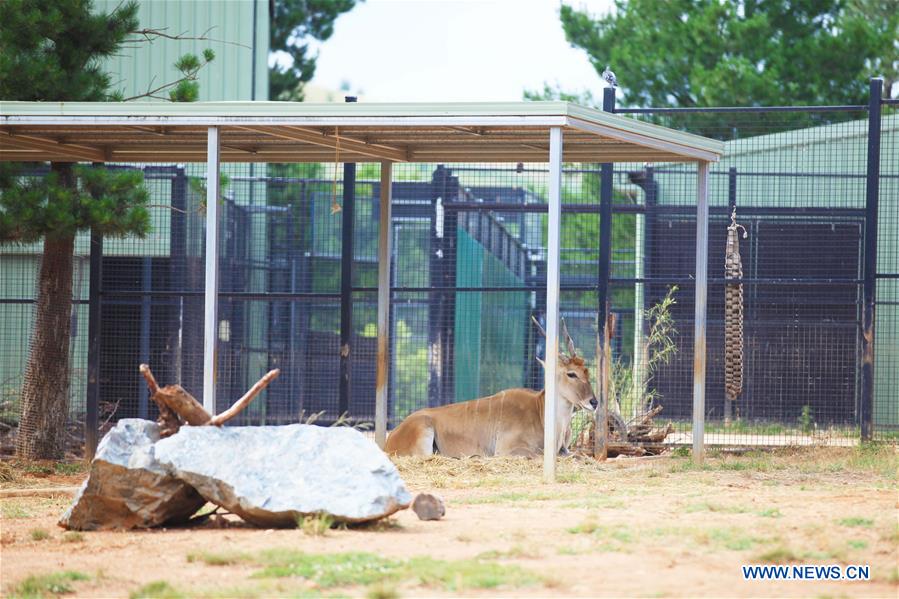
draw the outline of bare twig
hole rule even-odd
[[[209,37],[208,34],[217,27],[212,26],[198,36],[188,36],[186,31],[175,35],[167,33],[168,28],[147,28],[130,32],[132,34],[139,37],[125,40],[124,43],[152,43],[156,40],[161,38],[176,41],[203,41],[219,43],[241,47],[248,49],[252,49],[250,46],[237,42]]]
[[[100,426],[100,430],[104,429],[109,423],[116,413],[120,404],[122,398],[119,398],[113,407],[110,411],[109,415],[106,419]]]
[[[218,426],[220,426],[241,412],[253,400],[255,396],[269,385],[280,373],[280,369],[274,369],[266,374],[242,397],[233,404],[228,410],[217,415],[210,420],[208,424]]]

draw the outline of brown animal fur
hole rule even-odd
[[[436,453],[453,457],[480,456],[537,455],[543,453],[545,392],[513,387],[488,397],[439,407],[419,410],[408,416],[388,437],[385,451],[390,455],[407,456],[412,455],[421,456]],[[570,418],[577,408],[591,409],[596,400],[590,382],[588,370],[580,357],[559,357],[557,375],[558,402],[555,416],[557,451],[570,439]]]

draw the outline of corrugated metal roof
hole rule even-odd
[[[5,161],[65,160],[119,162],[200,162],[206,160],[206,131],[211,125],[221,128],[221,158],[227,162],[366,162],[384,160],[404,162],[543,162],[548,159],[550,127],[564,127],[564,160],[571,162],[672,161],[717,161],[725,149],[722,142],[563,102],[467,103],[370,103],[321,104],[266,102],[146,103],[67,103],[3,102],[0,106],[0,158]]]

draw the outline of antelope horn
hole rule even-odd
[[[563,335],[565,336],[568,349],[570,356],[573,357],[577,355],[574,343],[570,335],[565,322],[564,318],[562,318],[561,321]]]
[[[546,337],[546,332],[535,317],[532,314],[531,318],[533,322],[543,337]]]

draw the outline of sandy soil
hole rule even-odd
[[[74,541],[55,525],[70,498],[2,498],[2,595],[11,597],[27,576],[74,570],[90,578],[70,584],[78,597],[126,597],[150,582],[165,581],[186,596],[288,596],[305,595],[433,596],[462,594],[468,596],[852,596],[897,597],[899,550],[895,450],[881,451],[873,457],[854,449],[715,457],[700,469],[684,458],[668,457],[643,461],[622,459],[600,465],[570,458],[560,466],[560,482],[549,486],[540,482],[540,463],[535,460],[404,460],[399,465],[412,492],[435,491],[447,501],[447,516],[440,522],[420,522],[409,509],[393,517],[394,525],[360,530],[331,530],[324,536],[312,536],[297,530],[256,530],[238,525],[233,527],[85,533]],[[300,577],[257,578],[261,566],[246,562],[217,566],[186,558],[196,552],[239,552],[252,555],[275,547],[312,553],[365,552],[401,560],[424,555],[443,560],[482,560],[535,573],[540,581],[526,586],[451,590],[445,585],[423,586],[413,579],[393,580],[375,590],[361,586],[320,588]],[[760,563],[869,564],[872,581],[743,581],[741,564]],[[47,540],[32,540],[36,528],[49,532]],[[72,484],[69,477],[55,483]]]

